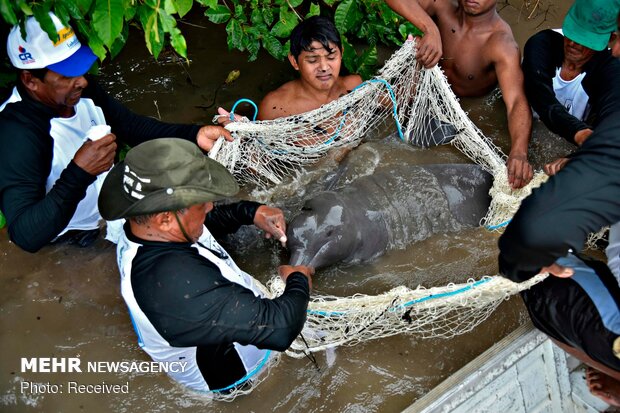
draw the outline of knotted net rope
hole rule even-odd
[[[237,121],[227,125],[234,138],[233,143],[221,139],[210,152],[210,156],[224,165],[243,183],[251,183],[264,187],[279,184],[302,168],[319,160],[334,148],[355,146],[372,130],[391,118],[396,124],[402,140],[421,146],[429,146],[449,142],[494,176],[494,183],[490,193],[493,200],[482,224],[491,229],[501,228],[514,215],[522,199],[547,178],[541,170],[526,187],[514,191],[508,183],[506,168],[506,155],[477,128],[464,112],[440,68],[425,69],[417,63],[415,56],[415,41],[408,41],[394,53],[375,77],[359,86],[350,93],[315,110],[297,115],[266,121]]]
[[[415,42],[409,41],[393,54],[376,77],[364,83],[350,93],[315,110],[297,115],[268,121],[236,121],[227,126],[234,138],[233,142],[220,140],[210,152],[210,156],[226,166],[240,181],[266,187],[278,184],[301,169],[325,156],[333,148],[357,145],[369,131],[390,119],[396,123],[401,139],[421,147],[449,142],[494,176],[492,203],[482,223],[491,229],[499,229],[514,215],[522,199],[545,180],[546,175],[539,171],[528,186],[519,190],[512,190],[507,180],[506,155],[477,128],[462,109],[443,73],[437,66],[431,69],[423,69],[415,60]],[[425,338],[450,338],[470,331],[488,317],[503,300],[545,279],[546,273],[519,285],[500,276],[485,276],[478,280],[470,279],[464,283],[428,288],[418,286],[415,290],[402,286],[378,295],[355,294],[349,297],[313,295],[309,304],[305,328],[286,353],[293,357],[304,357],[311,353],[342,345],[353,345],[373,339],[404,333],[416,334]],[[274,277],[263,289],[268,297],[276,297],[284,291],[284,282]],[[249,392],[255,385],[236,391],[228,397]]]

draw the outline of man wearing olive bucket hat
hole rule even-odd
[[[227,392],[250,380],[268,364],[271,350],[283,351],[291,344],[303,327],[313,269],[302,266],[279,266],[279,273],[286,283],[285,293],[274,299],[267,299],[251,276],[240,269],[213,237],[210,230],[218,233],[233,232],[241,225],[254,224],[277,238],[283,235],[284,220],[280,210],[248,201],[214,207],[212,202],[237,194],[238,186],[231,174],[222,165],[206,157],[193,143],[171,138],[145,142],[129,151],[124,161],[116,165],[105,178],[99,199],[99,209],[104,218],[110,220],[126,218],[127,222],[117,248],[117,260],[121,276],[121,291],[136,330],[139,344],[156,362],[188,362],[182,371],[167,373],[175,380],[195,390],[216,392]]]

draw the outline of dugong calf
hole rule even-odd
[[[339,191],[324,191],[306,201],[300,213],[289,223],[287,231],[288,247],[291,253],[290,265],[307,265],[319,268],[341,262],[354,263],[370,260],[384,253],[387,249],[402,248],[409,244],[426,238],[435,233],[457,231],[464,228],[477,226],[487,211],[490,203],[489,190],[492,184],[492,177],[479,166],[466,164],[435,164],[431,165],[396,165],[381,169],[372,174],[357,179]]]

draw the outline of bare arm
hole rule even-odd
[[[425,34],[418,42],[418,49],[416,57],[426,68],[430,68],[436,65],[443,54],[441,38],[439,30],[437,26],[431,18],[436,14],[434,7],[434,2],[431,0],[385,0],[389,7],[409,21]]]
[[[491,50],[495,58],[493,59],[498,81],[507,110],[508,126],[511,139],[511,148],[507,164],[509,182],[512,188],[520,188],[529,183],[533,175],[532,168],[527,159],[527,155],[532,123],[531,112],[525,95],[523,83],[523,74],[520,67],[520,55],[517,44],[512,37],[507,34],[502,34],[492,45]]]

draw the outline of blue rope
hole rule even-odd
[[[450,292],[436,294],[432,294],[418,299],[412,300],[406,303],[400,305],[394,308],[390,309],[391,312],[396,311],[400,309],[408,307],[428,300],[441,298],[456,295],[466,291],[470,290],[491,280],[491,278],[487,278],[475,282],[467,286],[461,288],[457,290]],[[315,310],[307,310],[307,314],[326,316],[324,317],[336,316],[340,316],[346,314],[346,311],[342,312],[343,311],[330,312]]]
[[[398,118],[397,109],[397,104],[394,91],[389,83],[383,79],[375,78],[364,82],[354,88],[352,92],[359,88],[363,85],[367,83],[383,83],[386,87],[388,91],[391,100],[393,104],[393,117],[395,121],[399,135],[400,139],[404,141],[404,136],[401,125]]]
[[[250,379],[250,377],[258,373],[264,366],[268,360],[269,357],[272,350],[268,350],[265,355],[263,359],[253,370],[249,372],[243,377],[232,384],[223,388],[219,389],[210,390],[211,392],[216,393],[220,393],[229,390]]]
[[[307,310],[307,312],[308,314],[325,316],[326,317],[334,316],[338,316],[346,314],[346,312],[342,312],[338,311],[334,312],[329,312],[317,310]]]
[[[485,227],[486,229],[491,231],[496,229],[501,228],[507,225],[511,222],[511,219],[508,220],[502,223],[496,225],[488,226]]]
[[[256,119],[258,112],[258,108],[256,104],[251,100],[249,99],[243,98],[238,100],[237,100],[232,107],[232,108],[230,112],[230,120],[232,121],[236,120],[234,118],[234,112],[238,104],[245,102],[250,104],[253,106],[254,110],[254,114],[252,120],[252,121],[256,121]]]
[[[492,279],[488,278],[487,279],[483,279],[466,286],[455,291],[426,296],[418,299],[412,300],[406,303],[402,304],[395,308],[390,311],[395,311],[399,309],[405,308],[421,302],[428,301],[426,300],[441,298],[456,295],[474,288],[487,282]]]

